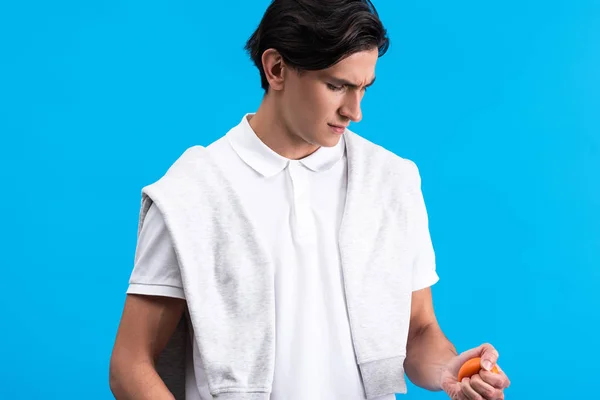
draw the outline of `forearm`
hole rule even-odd
[[[449,360],[457,355],[455,347],[445,336],[437,324],[431,324],[409,337],[407,345],[407,356],[405,362],[405,371],[410,381],[416,385],[429,390],[436,391],[441,390],[441,375],[443,367]]]
[[[151,362],[140,362],[135,364],[127,363],[111,366],[110,377],[110,388],[116,400],[176,400],[170,392],[158,374],[154,366]]]

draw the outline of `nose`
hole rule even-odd
[[[362,93],[359,91],[349,91],[345,97],[344,102],[340,108],[339,112],[341,116],[350,120],[355,123],[359,122],[362,118],[362,114],[360,105],[362,98]]]

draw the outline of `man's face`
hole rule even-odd
[[[289,133],[312,145],[327,147],[335,146],[339,141],[344,129],[351,122],[359,122],[362,118],[360,103],[366,89],[373,81],[375,77],[375,68],[378,57],[378,50],[376,49],[355,53],[327,69],[316,71],[305,71],[299,72],[288,69],[284,79],[284,85],[280,99],[281,113]]]

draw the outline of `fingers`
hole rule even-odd
[[[485,399],[498,399],[502,398],[502,390],[496,388],[489,384],[485,382],[479,374],[476,374],[471,377],[470,382],[471,387],[480,395]]]
[[[467,399],[470,400],[483,400],[483,397],[478,394],[471,386],[471,379],[469,378],[464,378],[461,383],[461,388],[462,392]]]
[[[489,343],[485,343],[477,347],[470,349],[461,353],[459,356],[460,363],[461,365],[468,360],[477,357],[481,357],[481,368],[485,370],[491,370],[493,366],[497,363],[499,355],[498,351]]]
[[[459,391],[455,393],[454,393],[450,396],[451,400],[470,400],[459,388]]]
[[[494,373],[483,370],[482,369],[479,373],[481,380],[494,388],[499,389],[504,389],[510,387],[510,381],[503,371],[498,367],[500,373]]]
[[[464,393],[460,392],[459,392],[453,400],[455,399],[456,400],[470,400]]]
[[[468,400],[504,400],[504,395],[502,390],[496,389],[485,383],[477,374],[469,378],[464,378],[460,384],[462,393],[466,398]]]
[[[459,354],[460,363],[461,365],[465,363],[468,360],[476,357],[480,357],[482,354],[482,346],[478,346],[478,347],[467,350]]]
[[[498,351],[491,345],[491,344],[487,343],[480,346],[482,350],[481,357],[481,368],[489,372],[496,363],[497,363],[499,355]]]
[[[462,391],[461,384],[460,382],[457,382],[446,388],[445,391],[451,400],[469,400]]]
[[[465,378],[460,382],[455,395],[451,399],[464,400],[504,400],[504,395],[503,390],[510,386],[510,381],[506,375],[497,364],[499,356],[499,352],[490,343],[485,343],[475,348],[471,349],[464,352],[459,355],[458,360],[461,365],[471,358],[481,357],[479,373],[474,375],[469,378]]]
[[[461,396],[461,400],[471,400],[468,396],[461,392],[460,394]]]
[[[501,376],[502,376],[505,382],[505,388],[508,388],[510,385],[510,380],[499,365],[497,365],[497,367]]]

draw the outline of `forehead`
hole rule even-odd
[[[334,65],[326,69],[320,71],[321,75],[328,76],[333,76],[354,81],[358,83],[364,83],[372,80],[375,75],[375,68],[379,56],[378,49],[372,49],[354,53],[346,57]]]

